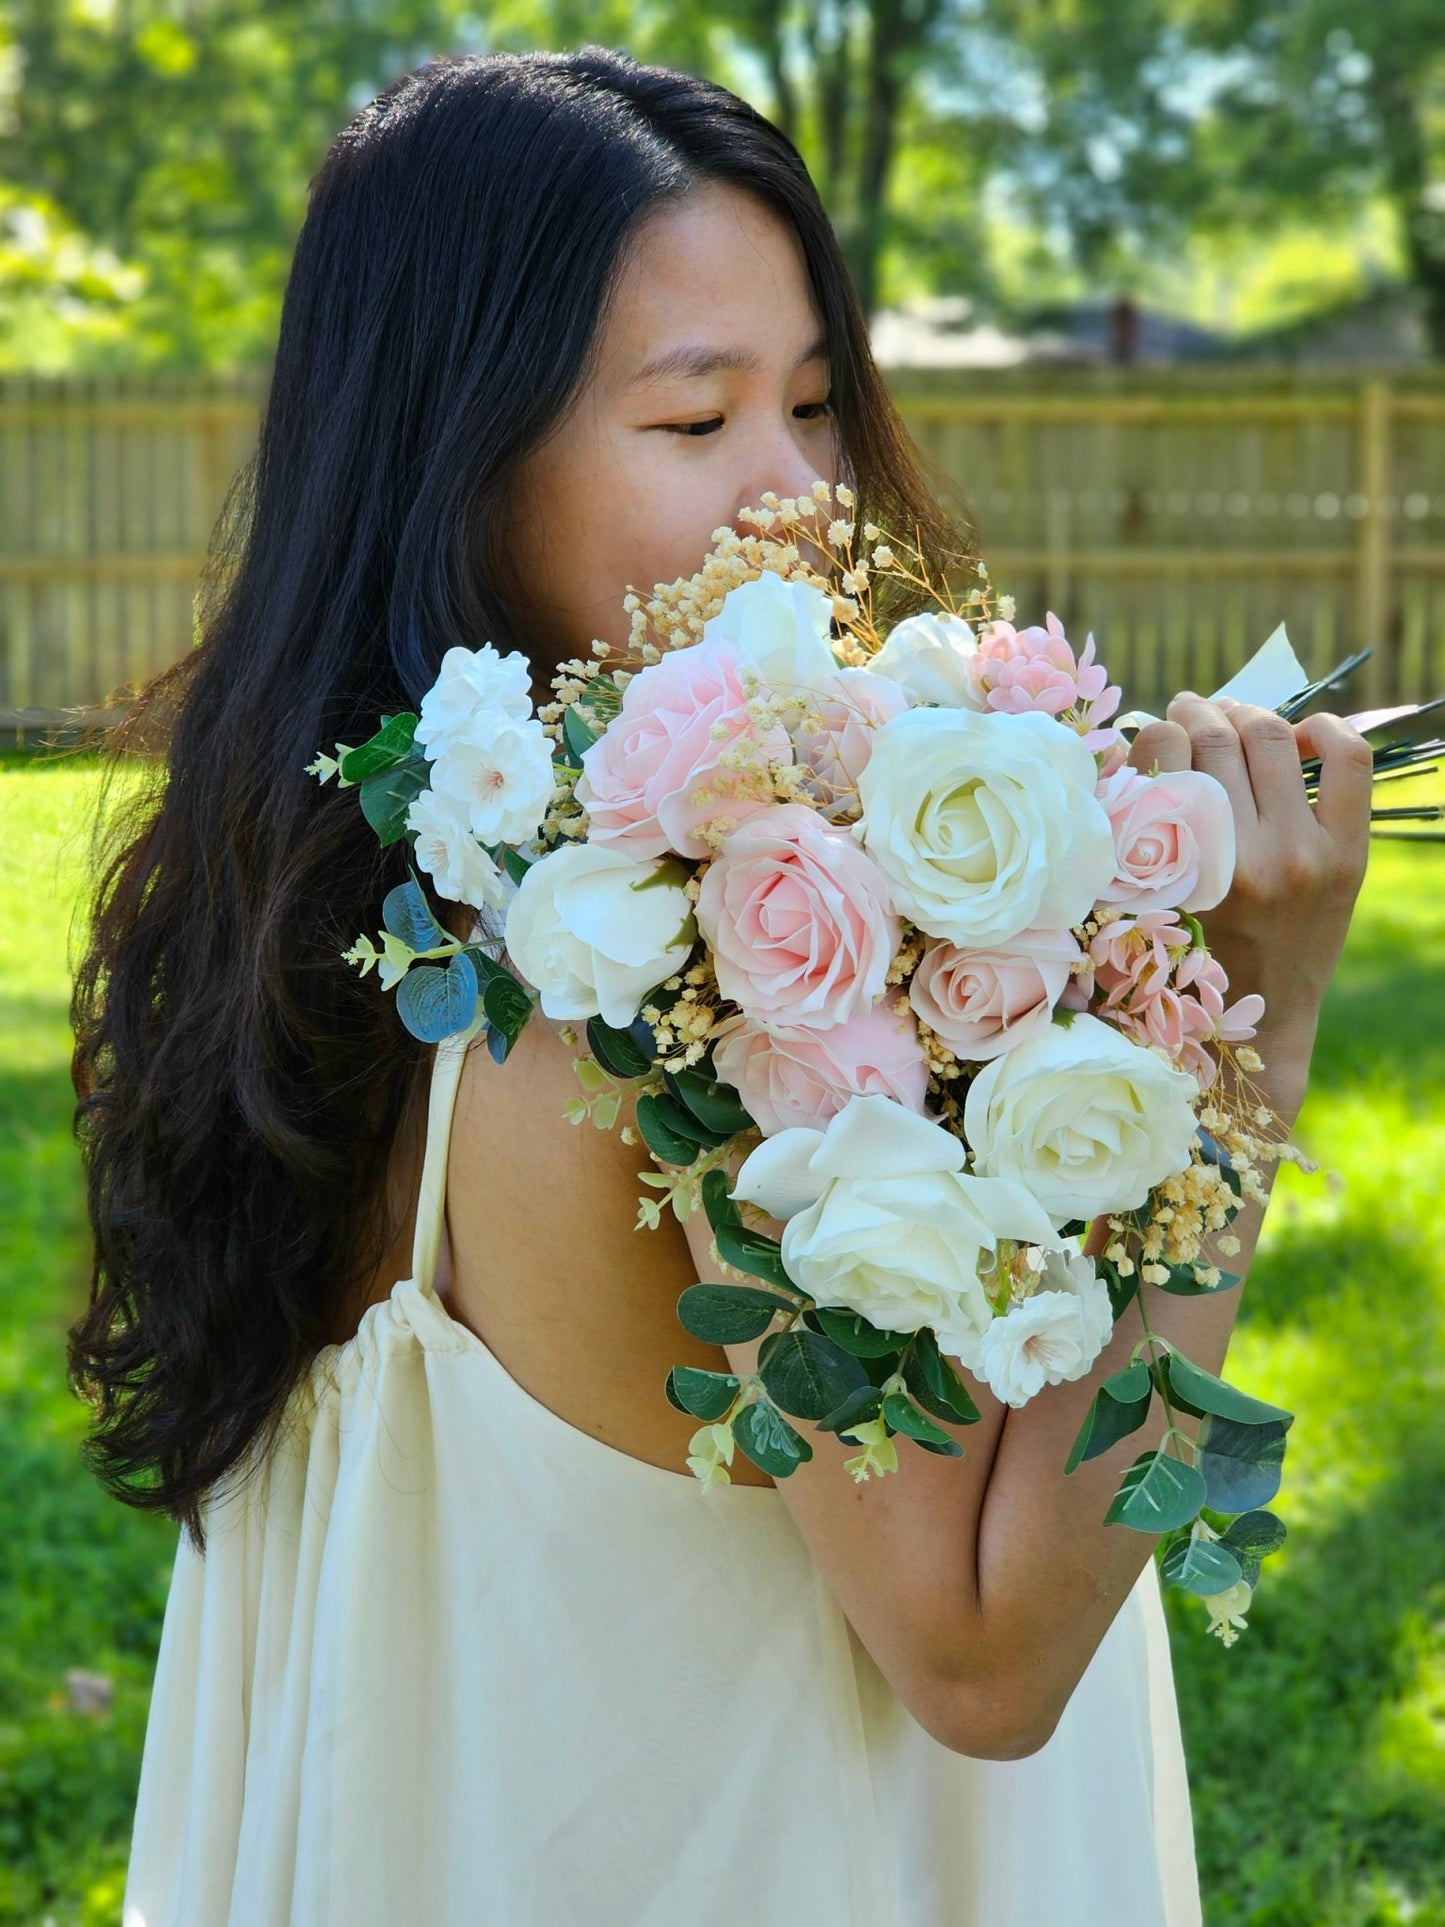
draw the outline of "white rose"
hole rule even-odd
[[[531,667],[525,655],[515,650],[503,658],[489,642],[474,651],[458,646],[445,651],[436,680],[422,698],[414,739],[435,758],[443,743],[467,727],[478,714],[491,714],[522,722],[531,716]]]
[[[732,1193],[787,1221],[782,1240],[782,1256],[790,1276],[822,1305],[847,1307],[882,1329],[909,1331],[932,1326],[944,1351],[970,1364],[993,1313],[978,1275],[981,1258],[1004,1238],[1051,1245],[1055,1233],[1043,1211],[1021,1184],[963,1173],[964,1147],[956,1136],[891,1099],[872,1094],[853,1097],[823,1130],[792,1126],[767,1139],[744,1161]]]
[[[870,670],[902,686],[919,701],[979,711],[984,706],[970,679],[968,665],[979,644],[971,624],[961,618],[941,611],[915,615],[897,624],[868,664]]]
[[[1045,1255],[1041,1289],[993,1320],[983,1335],[974,1372],[1000,1400],[1018,1408],[1027,1403],[1043,1385],[1080,1379],[1089,1371],[1112,1332],[1113,1318],[1107,1287],[1090,1257],[1054,1250]]]
[[[500,907],[507,894],[498,866],[473,835],[460,805],[428,789],[418,793],[408,809],[407,826],[416,836],[415,853],[418,866],[430,876],[441,897],[478,907]]]
[[[835,675],[839,666],[831,644],[832,597],[807,582],[786,579],[771,570],[728,591],[718,612],[703,625],[702,640],[728,642],[743,663],[753,666],[768,685],[781,691],[821,686]]]
[[[679,884],[661,880],[666,863],[639,863],[605,846],[565,845],[534,864],[524,875],[508,910],[505,929],[506,946],[521,975],[539,992],[543,1013],[552,1018],[575,1019],[600,1014],[606,1023],[621,1029],[633,1021],[645,993],[678,969],[695,941],[692,905]]]
[[[968,949],[998,946],[1030,928],[1069,928],[1088,914],[1115,873],[1115,849],[1110,821],[1096,794],[1096,759],[1072,729],[1041,713],[1003,714],[923,707],[909,710],[879,727],[857,785],[863,813],[853,830],[890,882],[895,907],[926,932]]]
[[[430,785],[435,792],[461,806],[474,836],[486,844],[523,842],[536,833],[553,798],[555,786],[551,746],[540,722],[530,718],[520,721],[500,711],[484,711],[444,741],[431,768]]]
[[[977,1171],[1023,1183],[1058,1223],[1130,1210],[1144,1203],[1152,1187],[1189,1166],[1196,1133],[1197,1082],[1190,1073],[1173,1068],[1157,1051],[1131,1041],[1113,1026],[1087,1013],[1077,1013],[1067,1026],[1055,1024],[989,1063],[970,1084],[964,1106],[964,1129]]]

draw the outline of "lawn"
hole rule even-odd
[[[1445,1927],[1445,1428],[1440,1418],[1445,1379],[1445,843],[1411,848],[1380,840],[1322,1026],[1311,1090],[1295,1136],[1321,1170],[1283,1169],[1229,1355],[1229,1378],[1297,1412],[1278,1509],[1291,1528],[1288,1545],[1268,1562],[1247,1631],[1230,1651],[1205,1634],[1199,1607],[1166,1591],[1191,1777],[1207,1927]],[[64,1386],[63,1332],[84,1298],[86,1257],[76,1155],[69,1133],[67,937],[95,772],[82,761],[0,758],[0,1451],[6,1471],[0,1506],[0,1923],[72,1927],[116,1921],[144,1721],[177,1529],[106,1499],[79,1462],[84,1412]],[[110,1704],[96,1712],[66,1682],[72,1667],[106,1676]]]

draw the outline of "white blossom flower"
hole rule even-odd
[[[485,844],[520,844],[535,835],[556,793],[551,746],[541,723],[530,718],[519,721],[502,711],[479,712],[465,727],[447,737],[432,767],[430,786],[439,796],[462,806],[472,834]]]
[[[454,800],[429,789],[419,793],[408,809],[407,826],[416,836],[415,853],[418,866],[430,876],[440,896],[476,907],[500,907],[506,900],[507,892],[498,866],[473,835],[462,807]]]
[[[503,658],[489,642],[475,651],[456,646],[445,651],[436,680],[422,698],[414,739],[434,761],[443,746],[481,716],[505,717],[520,723],[531,717],[531,667],[525,655],[514,650]]]
[[[1045,1254],[1041,1289],[994,1319],[983,1335],[974,1374],[1002,1401],[1018,1408],[1027,1403],[1044,1385],[1080,1379],[1089,1371],[1112,1332],[1113,1318],[1107,1287],[1089,1257],[1052,1250]]]
[[[1238,1630],[1247,1629],[1246,1613],[1251,1602],[1253,1589],[1247,1581],[1241,1579],[1222,1593],[1204,1596],[1203,1602],[1210,1615],[1209,1631],[1218,1635],[1226,1647],[1232,1645],[1238,1637]]]

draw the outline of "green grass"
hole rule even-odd
[[[1199,1606],[1165,1591],[1192,1782],[1207,1927],[1445,1927],[1445,1428],[1440,1421],[1445,1330],[1445,997],[1445,845],[1410,849],[1380,841],[1322,1024],[1311,1090],[1295,1136],[1322,1168],[1313,1176],[1285,1167],[1246,1292],[1226,1375],[1297,1412],[1278,1508],[1292,1536],[1268,1565],[1245,1634],[1229,1651],[1207,1635]],[[83,1216],[69,1118],[66,937],[95,777],[88,765],[0,759],[0,1447],[0,1540],[8,1563],[0,1597],[0,1922],[69,1927],[117,1919],[144,1721],[176,1530],[106,1499],[78,1462],[83,1412],[64,1387],[63,1332],[85,1296]],[[110,1712],[69,1711],[64,1674],[73,1665],[104,1673],[115,1683]]]

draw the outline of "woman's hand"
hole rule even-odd
[[[1285,1103],[1302,1101],[1321,1003],[1342,951],[1368,855],[1372,762],[1369,744],[1360,733],[1333,712],[1316,713],[1293,725],[1265,708],[1182,693],[1169,702],[1165,720],[1142,726],[1131,747],[1128,762],[1140,771],[1200,769],[1216,777],[1231,798],[1236,829],[1236,863],[1231,890],[1220,905],[1199,917],[1209,945],[1230,978],[1232,999],[1257,991],[1266,1002],[1258,1041]],[[1320,758],[1319,797],[1312,808],[1303,782],[1301,760]]]

